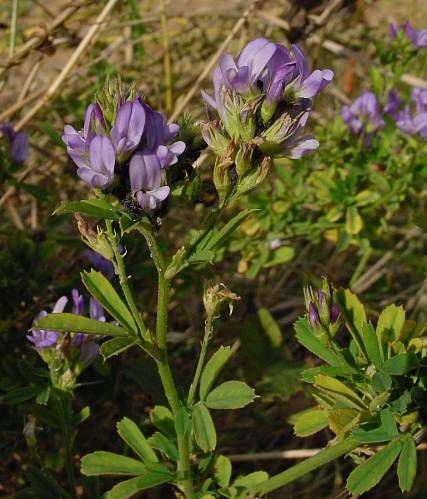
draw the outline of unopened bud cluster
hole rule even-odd
[[[315,290],[309,286],[304,288],[304,295],[307,314],[307,319],[312,330],[316,337],[324,344],[328,344],[337,331],[339,326],[339,309],[337,303],[334,302],[334,291],[332,285],[324,277],[321,289]]]

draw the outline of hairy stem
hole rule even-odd
[[[190,387],[187,402],[190,407],[194,402],[196,392],[200,379],[206,356],[208,346],[213,330],[213,322],[214,320],[212,316],[208,316],[205,323],[205,329],[201,347],[201,349],[193,381]]]
[[[141,228],[140,231],[145,237],[152,258],[156,266],[158,274],[158,293],[156,327],[156,342],[161,354],[160,358],[156,359],[157,368],[160,376],[167,400],[174,415],[176,414],[182,405],[174,382],[168,359],[166,340],[168,314],[169,294],[170,282],[165,277],[165,271],[166,267],[162,253],[153,234],[149,231]],[[178,482],[181,486],[186,498],[186,499],[193,499],[193,486],[192,482],[189,443],[188,436],[177,434],[177,439],[179,456],[178,467]]]
[[[116,262],[116,268],[118,273],[120,284],[124,294],[126,301],[139,328],[141,336],[145,339],[147,339],[147,329],[143,321],[135,302],[129,283],[124,264],[124,261],[119,249],[117,240],[112,227],[112,220],[106,220],[107,234],[113,250]]]
[[[315,455],[297,464],[259,484],[254,488],[253,492],[263,495],[278,489],[291,482],[298,479],[304,475],[333,460],[352,451],[361,444],[352,437],[348,437],[335,445],[326,448]]]

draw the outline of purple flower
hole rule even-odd
[[[417,113],[421,113],[426,112],[427,100],[427,89],[423,88],[413,88],[411,94],[411,99],[414,104],[415,104]]]
[[[72,311],[73,314],[78,315],[82,315],[84,306],[84,301],[83,296],[79,293],[77,289],[72,289],[71,293],[72,297],[73,306]]]
[[[93,250],[88,249],[84,251],[85,257],[90,265],[97,270],[104,274],[107,279],[111,280],[114,275],[114,267],[112,262],[105,258],[100,254]]]
[[[388,114],[394,119],[396,119],[397,115],[402,103],[402,99],[400,98],[398,93],[394,90],[392,90],[389,94],[386,103],[384,107],[384,112]]]
[[[82,333],[75,333],[70,342],[71,348],[79,351],[78,361],[87,366],[98,356],[100,349],[99,344],[96,342],[102,337],[97,335],[90,335]],[[101,306],[94,298],[90,297],[89,300],[89,314],[90,318],[98,321],[105,322],[106,320],[103,308]]]
[[[2,124],[0,127],[0,131],[5,139],[6,138],[9,143],[10,150],[10,154],[12,161],[17,162],[22,162],[26,160],[28,156],[28,147],[29,149],[28,137],[26,133],[21,131],[16,133],[11,125],[7,124]]]
[[[98,104],[91,104],[87,107],[83,130],[81,133],[77,132],[71,125],[65,125],[62,140],[66,144],[68,153],[76,165],[80,168],[86,167],[90,168],[90,144],[92,139],[97,135],[105,133],[105,122],[100,108]]]
[[[274,55],[270,60],[267,66],[267,77],[264,77],[264,84],[267,88],[267,102],[277,102],[283,97],[283,93],[289,88],[294,94],[295,98],[312,98],[333,80],[334,73],[328,69],[314,71],[310,74],[307,62],[302,52],[297,45],[293,44],[291,53],[287,48],[280,45],[276,45],[277,49]]]
[[[57,332],[48,330],[44,330],[32,329],[31,334],[27,335],[27,339],[34,344],[34,348],[39,351],[55,346],[58,340],[59,336]],[[52,313],[62,313],[69,299],[65,296],[58,299],[52,310]],[[37,320],[48,315],[47,311],[41,311],[38,315],[35,320]]]
[[[166,199],[169,194],[170,190],[169,186],[161,186],[161,164],[157,156],[154,151],[146,150],[135,152],[130,161],[129,171],[132,194],[136,195],[137,201],[142,208],[155,209],[160,203]]]
[[[251,92],[257,92],[257,85],[258,79],[276,50],[276,45],[264,38],[258,38],[248,43],[244,48],[238,58],[237,63],[235,62],[230,54],[223,54],[220,59],[219,66],[221,74],[221,81],[227,88],[232,89],[240,94],[245,95]]]
[[[405,106],[404,109],[397,113],[392,117],[396,120],[396,125],[401,131],[407,135],[418,135],[427,140],[427,89],[414,88],[411,93],[411,103]]]
[[[111,130],[111,139],[115,152],[118,156],[122,156],[133,151],[140,144],[146,121],[145,111],[139,100],[138,97],[133,100],[120,105]]]
[[[427,48],[427,29],[416,31],[408,21],[399,26],[395,23],[391,23],[389,26],[389,34],[391,39],[395,39],[397,35],[398,31],[402,31],[408,37],[412,44],[416,48]]]
[[[297,103],[286,108],[281,116],[266,130],[260,135],[266,140],[259,145],[259,149],[267,155],[274,157],[287,157],[293,159],[297,159],[307,152],[312,151],[318,148],[319,142],[310,135],[304,135],[304,128],[311,110],[311,100],[307,99],[300,99]]]
[[[167,124],[166,119],[162,113],[154,111],[150,106],[144,105],[146,116],[146,126],[145,135],[146,147],[155,153],[159,161],[162,168],[175,164],[178,160],[178,156],[184,152],[186,146],[183,141],[179,141],[169,144],[177,137],[180,127],[176,124]]]
[[[343,120],[348,126],[350,130],[353,134],[358,135],[364,132],[371,133],[382,127],[384,124],[381,114],[378,102],[374,93],[365,90],[350,106],[343,106],[341,110],[341,116]]]
[[[115,154],[113,146],[108,137],[104,135],[96,136],[91,140],[89,150],[89,164],[86,166],[80,166],[77,171],[78,176],[88,184],[95,188],[104,188],[108,186],[113,179],[115,164]]]

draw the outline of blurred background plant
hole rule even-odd
[[[79,270],[93,266],[68,216],[51,214],[61,201],[80,200],[86,191],[67,155],[61,137],[64,124],[81,122],[86,108],[107,77],[121,73],[123,81],[135,80],[137,89],[150,98],[150,105],[165,112],[172,122],[190,112],[187,124],[204,118],[199,91],[206,88],[220,51],[238,53],[248,40],[264,35],[276,42],[300,43],[312,56],[309,66],[334,69],[334,81],[317,100],[310,125],[320,144],[319,150],[298,160],[275,160],[273,175],[255,191],[228,205],[230,215],[246,208],[256,208],[230,241],[215,250],[216,266],[202,268],[196,281],[184,270],[174,284],[168,339],[174,346],[173,367],[185,383],[190,379],[203,328],[203,312],[198,299],[205,280],[217,275],[242,297],[232,317],[217,330],[213,345],[230,344],[236,353],[226,370],[253,385],[261,398],[250,411],[215,416],[218,424],[228,428],[219,441],[221,453],[230,457],[236,474],[250,472],[260,460],[273,475],[301,444],[287,418],[312,405],[299,376],[304,366],[314,366],[315,359],[293,340],[292,324],[304,311],[301,285],[319,285],[318,276],[329,275],[337,286],[349,286],[362,297],[371,318],[392,302],[403,303],[409,318],[425,321],[425,234],[411,222],[412,213],[425,213],[426,140],[422,126],[423,94],[413,89],[427,88],[426,51],[401,29],[391,38],[388,23],[403,24],[408,18],[418,30],[427,27],[427,9],[423,2],[361,1],[260,1],[254,6],[245,2],[193,2],[186,0],[163,5],[145,0],[64,3],[15,0],[0,5],[1,90],[0,205],[2,212],[0,230],[0,335],[1,362],[0,389],[2,396],[0,491],[7,498],[37,479],[24,437],[36,438],[47,469],[66,487],[65,450],[60,428],[48,424],[41,414],[46,406],[46,371],[39,356],[30,348],[25,336],[39,310],[50,309],[59,297],[78,285]],[[74,415],[90,404],[93,415],[81,426],[79,444],[72,457],[77,471],[77,457],[97,448],[124,451],[111,445],[114,422],[127,414],[151,430],[153,426],[147,415],[153,406],[164,402],[159,395],[159,381],[152,362],[130,352],[106,365],[98,360],[83,372],[73,398]],[[169,210],[162,229],[169,246],[178,248],[187,229],[200,225],[215,198],[215,190],[208,180],[213,158],[201,141],[198,128],[182,125],[181,138],[188,144],[183,161],[189,173],[194,162],[201,171],[203,190],[196,184],[171,194],[174,204],[184,195],[193,200],[191,209]],[[349,463],[342,461],[288,487],[285,492],[293,497],[333,497],[342,490]],[[137,298],[147,305],[149,319],[156,313],[152,292],[155,275],[141,242],[126,237],[124,241]],[[374,119],[353,102],[367,91],[372,93],[379,109]],[[307,454],[330,439],[328,428],[306,440]],[[395,479],[385,479],[374,493],[399,495]],[[421,479],[413,490],[421,495],[427,490]],[[420,451],[419,470],[426,468],[424,454]],[[360,119],[363,131],[354,128],[354,119]]]

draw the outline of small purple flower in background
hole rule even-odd
[[[27,159],[28,155],[28,150],[29,146],[28,137],[26,133],[21,131],[19,132],[15,132],[12,125],[7,124],[2,124],[0,127],[0,131],[2,135],[8,142],[10,150],[10,156],[13,161],[18,163],[23,162]]]
[[[27,338],[45,361],[49,363],[48,351],[53,350],[61,352],[72,364],[76,359],[79,364],[76,367],[77,373],[92,362],[99,353],[100,348],[97,342],[103,337],[95,335],[90,335],[83,333],[58,333],[54,331],[33,329]],[[100,304],[90,296],[89,301],[89,318],[105,323],[106,319],[104,311]],[[72,309],[71,313],[77,315],[83,315],[84,311],[84,299],[77,289],[71,289],[72,305]],[[62,296],[56,303],[52,310],[52,313],[63,313],[69,300],[66,296]],[[37,320],[49,314],[45,311],[41,311],[38,315],[35,320]],[[63,341],[65,337],[70,337],[69,344]]]
[[[400,25],[392,22],[389,26],[389,34],[391,39],[395,39],[397,35],[398,31],[402,31],[412,43],[415,48],[427,48],[427,29],[416,31],[408,21]]]
[[[396,119],[403,101],[402,100],[397,92],[398,91],[392,90],[389,94],[386,103],[384,107],[384,112],[388,114],[394,119]]]
[[[426,112],[427,102],[427,89],[423,88],[413,88],[411,94],[411,99],[414,104],[415,104],[417,113],[421,113]]]
[[[72,289],[71,293],[72,297],[72,301],[73,305],[72,309],[72,313],[76,315],[81,315],[83,314],[84,302],[83,295],[79,294],[78,290],[76,289]]]
[[[78,360],[85,365],[89,365],[98,355],[100,350],[100,345],[96,342],[101,338],[100,336],[90,335],[82,333],[77,333],[73,335],[70,344],[71,348],[79,352]],[[89,300],[89,317],[92,319],[105,322],[106,320],[103,308],[101,306],[94,298],[90,297]]]
[[[44,349],[54,347],[58,341],[59,335],[56,331],[32,329],[31,333],[26,337],[30,342],[34,344],[34,348],[39,352]],[[62,297],[58,299],[52,310],[52,313],[62,313],[66,306],[68,302],[68,298],[66,296],[62,296]],[[41,311],[38,315],[35,320],[37,320],[48,315],[47,311]]]
[[[420,88],[414,88],[411,93],[411,102],[405,106],[402,111],[396,112],[392,119],[395,119],[396,125],[405,135],[418,135],[427,140],[427,90]]]
[[[148,150],[136,152],[132,157],[130,162],[129,171],[132,194],[136,195],[136,198],[141,208],[148,209],[155,209],[160,203],[166,199],[169,194],[170,190],[169,186],[161,186],[161,165],[159,160],[155,153]]]
[[[384,122],[381,113],[379,104],[374,93],[365,90],[350,106],[343,106],[341,110],[341,116],[343,120],[347,125],[350,131],[355,135],[359,135],[364,134],[364,143],[365,147],[369,146],[374,132],[384,126]]]
[[[114,275],[114,266],[112,262],[105,258],[100,254],[95,251],[87,248],[84,252],[85,257],[89,264],[96,270],[100,271],[107,279],[111,280]]]

